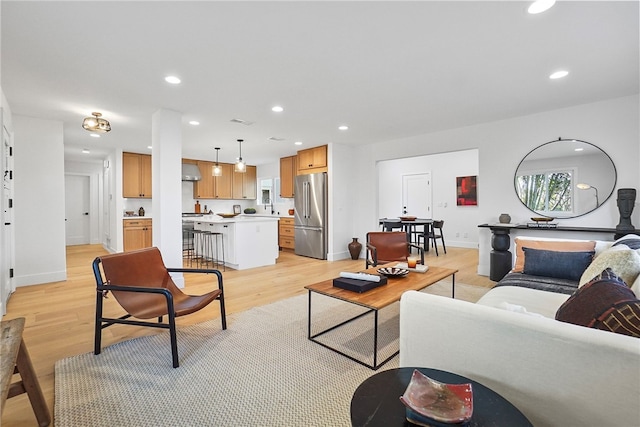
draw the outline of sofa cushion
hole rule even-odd
[[[580,287],[590,281],[606,268],[609,268],[626,283],[630,286],[634,283],[640,273],[640,254],[638,251],[631,249],[625,245],[613,246],[602,253],[595,258],[589,267],[585,270],[580,279]]]
[[[549,240],[534,240],[516,237],[514,240],[516,247],[516,260],[512,272],[524,272],[525,255],[523,249],[524,247],[542,250],[566,252],[577,252],[594,251],[596,246],[596,241],[571,241]]]
[[[510,305],[522,306],[529,313],[534,313],[553,320],[557,310],[567,299],[570,295],[553,292],[548,292],[529,288],[509,286],[505,286],[492,289],[477,301],[477,304],[505,310]]]
[[[640,337],[640,302],[622,279],[617,276],[611,269],[606,269],[575,292],[556,312],[556,320],[564,322],[613,332],[636,337]]]
[[[529,275],[542,276],[579,281],[581,276],[592,261],[595,251],[565,252],[542,250],[526,247],[524,247],[525,260],[523,272]]]

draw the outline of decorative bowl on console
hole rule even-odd
[[[224,218],[232,218],[238,215],[239,214],[231,213],[217,213],[215,214]]]
[[[531,220],[535,222],[550,222],[554,220],[556,218],[550,217],[531,217]]]

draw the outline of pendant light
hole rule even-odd
[[[222,176],[222,170],[218,162],[218,156],[220,148],[218,147],[215,148],[216,152],[216,161],[215,165],[212,168],[212,176],[213,176],[217,177]]]
[[[111,128],[109,121],[105,119],[101,118],[102,114],[98,112],[92,112],[92,117],[87,117],[83,119],[82,127],[86,130],[90,132],[103,133],[110,132]]]
[[[243,161],[242,157],[241,146],[243,141],[242,139],[238,139],[239,147],[239,156],[238,160],[235,164],[234,169],[235,172],[244,173],[246,172],[246,165]]]

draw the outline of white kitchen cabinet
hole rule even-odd
[[[239,218],[217,220],[199,219],[194,221],[194,229],[220,233],[224,236],[224,254],[226,266],[238,270],[268,265],[274,265],[279,254],[278,247],[278,218],[252,217],[254,218],[238,217]],[[222,239],[218,237],[218,257],[222,259]],[[200,249],[196,246],[196,253],[200,255]]]

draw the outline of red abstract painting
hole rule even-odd
[[[457,206],[477,206],[477,176],[467,176],[465,177],[456,177],[457,193]]]

